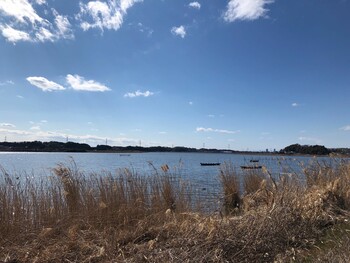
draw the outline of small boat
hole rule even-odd
[[[218,166],[222,163],[200,163],[201,166]]]
[[[251,159],[250,162],[253,163],[258,163],[260,161],[256,159]]]
[[[241,169],[245,170],[252,169],[262,169],[262,166],[241,166],[240,165]]]

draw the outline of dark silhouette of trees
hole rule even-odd
[[[320,145],[307,145],[294,144],[290,145],[281,150],[281,153],[292,154],[301,154],[320,155],[327,155],[332,152],[324,146]]]

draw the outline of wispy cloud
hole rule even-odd
[[[299,137],[298,140],[300,141],[304,141],[309,142],[316,143],[318,144],[322,142],[323,141],[318,138],[310,137]]]
[[[57,28],[57,31],[56,36],[66,39],[74,39],[74,36],[71,24],[68,19],[67,16],[60,15],[56,10],[53,10],[53,13],[55,17],[55,24]]]
[[[46,14],[52,12],[54,16],[54,21],[50,22],[50,21],[39,16],[34,7],[36,5],[42,5],[47,2],[43,0],[38,0],[30,2],[29,0],[0,0],[0,11],[3,15],[4,19],[0,20],[0,30],[3,37],[8,41],[14,43],[21,41],[38,42],[55,41],[62,38],[72,38],[73,35],[70,23],[67,17],[59,15],[55,9],[45,10]]]
[[[21,130],[9,129],[4,128],[0,128],[0,134],[5,135],[11,134],[18,135],[27,135],[31,134],[30,132]]]
[[[0,127],[15,128],[16,126],[10,123],[0,123]]]
[[[74,141],[82,143],[88,143],[91,145],[95,145],[105,143],[107,138],[109,144],[114,145],[134,145],[138,144],[139,140],[131,138],[123,137],[107,137],[99,136],[88,134],[84,135],[80,135],[68,133],[56,131],[46,131],[42,130],[38,127],[33,126],[32,129],[27,130],[23,130],[4,128],[0,128],[0,136],[7,136],[8,140],[23,141],[31,141],[35,140],[46,141],[66,141],[67,137],[70,141]]]
[[[58,84],[43,77],[39,77],[33,76],[34,77],[30,77],[26,78],[27,81],[34,86],[44,91],[48,91],[50,92],[52,91],[65,90],[65,88],[59,84]]]
[[[199,2],[195,1],[195,2],[188,3],[190,4],[188,6],[192,8],[199,9],[201,8],[201,4]]]
[[[136,24],[137,25],[131,23],[130,25],[136,27],[138,31],[144,33],[149,37],[151,37],[154,31],[154,30],[149,27],[146,26],[140,22]]]
[[[77,91],[82,91],[101,92],[109,91],[112,90],[108,87],[100,83],[93,80],[85,80],[84,77],[82,77],[78,75],[74,75],[68,74],[66,77],[67,84],[68,83],[71,87],[71,88]]]
[[[191,107],[194,103],[192,101],[189,101],[188,103]]]
[[[340,128],[340,130],[346,131],[350,131],[350,125],[346,125],[346,126]]]
[[[121,1],[113,0],[109,0],[108,2],[96,1],[90,1],[86,4],[80,3],[80,12],[76,17],[80,22],[82,29],[86,31],[87,30],[96,28],[102,30],[106,29],[113,30],[118,30],[122,26],[124,17],[127,13],[127,10],[132,7],[135,3],[142,2],[142,0],[119,0]]]
[[[171,33],[176,36],[181,36],[179,37],[184,38],[186,35],[186,31],[184,26],[182,25],[178,27],[174,26],[173,28],[172,26]]]
[[[293,106],[291,107],[296,107],[301,106],[297,103],[295,102],[291,104]]]
[[[134,92],[131,92],[124,94],[124,97],[128,98],[143,97],[148,97],[154,95],[154,93],[150,91],[140,92],[142,91],[138,90]]]
[[[233,22],[237,20],[254,20],[265,16],[268,10],[267,8],[266,10],[266,5],[274,2],[274,0],[230,0],[227,6],[226,10],[223,15],[224,20],[228,22]]]
[[[240,132],[240,130],[232,131],[231,130],[219,129],[207,128],[201,127],[197,127],[196,130],[198,132],[213,132],[218,133],[231,134],[235,134]]]
[[[0,26],[0,30],[2,31],[2,35],[10,42],[26,41],[30,41],[31,39],[28,33],[25,32],[20,30],[17,30],[8,25],[4,26]]]
[[[8,81],[0,82],[0,86],[10,85],[14,85],[14,82],[10,80],[6,80]]]

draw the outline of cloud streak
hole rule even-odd
[[[207,128],[201,127],[197,127],[196,130],[196,132],[211,132],[227,134],[236,134],[240,132],[240,130],[232,131],[231,130],[219,129]]]
[[[345,131],[350,131],[350,125],[347,125],[341,128],[339,129]]]
[[[154,93],[150,91],[140,92],[142,91],[138,90],[134,92],[131,92],[124,94],[124,97],[127,98],[144,97],[148,97],[154,95]]]
[[[267,5],[274,2],[273,0],[230,0],[227,6],[226,10],[223,15],[224,20],[228,22],[233,22],[237,20],[255,20],[261,17],[265,17],[267,12],[268,12],[268,9],[266,9],[266,5]]]
[[[71,87],[71,88],[77,91],[84,91],[97,92],[101,92],[110,91],[111,89],[104,85],[100,83],[93,80],[86,80],[82,77],[78,75],[74,75],[68,74],[66,77],[67,84],[68,83]]]
[[[14,85],[14,82],[10,80],[8,80],[4,82],[0,82],[0,86],[10,85]]]
[[[15,128],[16,126],[10,123],[0,123],[0,127]]]
[[[32,77],[27,77],[26,80],[32,85],[40,89],[45,92],[47,91],[49,92],[56,91],[65,90],[65,88],[59,84],[58,84],[43,77],[38,77],[34,76]]]
[[[53,131],[44,131],[39,128],[41,127],[35,127],[35,126],[28,130],[21,130],[5,128],[0,127],[0,136],[7,136],[8,140],[21,141],[32,141],[36,140],[45,141],[63,141],[65,142],[67,138],[71,141],[74,141],[82,143],[87,143],[93,146],[99,144],[104,144],[106,139],[108,140],[109,144],[116,145],[123,145],[125,146],[130,145],[134,145],[138,144],[139,140],[131,138],[123,137],[105,137],[88,134],[84,135],[70,134],[61,132]]]
[[[307,141],[319,144],[320,143],[323,141],[318,138],[310,137],[299,137],[298,140],[301,141]]]

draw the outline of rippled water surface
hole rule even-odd
[[[306,165],[313,159],[309,157],[283,157],[263,155],[220,154],[200,153],[132,153],[128,154],[110,153],[24,153],[2,152],[0,155],[0,166],[9,173],[26,174],[36,177],[46,176],[52,174],[52,169],[59,164],[70,165],[74,162],[79,170],[88,173],[110,172],[113,174],[117,173],[119,169],[128,168],[141,175],[151,175],[155,173],[162,173],[161,166],[167,164],[170,169],[170,173],[174,174],[179,178],[191,184],[193,192],[206,197],[214,196],[221,192],[219,175],[220,171],[220,166],[201,166],[200,163],[229,163],[233,165],[238,173],[242,173],[240,166],[245,165],[264,165],[275,177],[282,173],[297,173],[301,171],[301,166]],[[258,163],[250,163],[250,160],[258,160]],[[327,160],[327,158],[319,158],[319,160]]]

